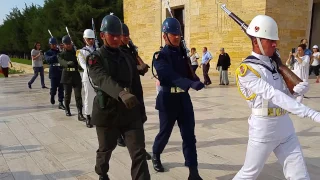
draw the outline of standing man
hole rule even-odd
[[[31,52],[32,61],[32,65],[34,72],[34,74],[30,81],[29,80],[28,85],[29,89],[32,89],[32,85],[35,80],[38,76],[39,72],[40,74],[41,85],[43,89],[47,89],[46,85],[45,87],[44,74],[44,69],[43,64],[44,56],[41,49],[41,44],[38,42],[36,42],[34,46],[34,50],[33,48]]]
[[[219,69],[220,73],[220,84],[218,85],[229,85],[228,74],[228,68],[229,68],[231,64],[230,62],[230,58],[227,52],[226,54],[223,47],[222,49],[221,47],[220,52],[219,58],[217,64],[217,69]]]
[[[2,73],[4,74],[5,78],[8,78],[9,70],[9,62],[11,66],[12,69],[13,66],[9,56],[5,54],[1,54],[0,57],[0,69],[2,69]]]
[[[236,71],[237,84],[242,95],[248,103],[249,107],[252,108],[252,113],[248,120],[249,124],[249,138],[246,156],[244,164],[240,171],[235,175],[234,180],[256,180],[263,168],[266,161],[273,151],[283,168],[284,174],[286,179],[310,180],[300,144],[296,135],[293,124],[287,112],[290,112],[301,117],[308,117],[317,122],[320,122],[320,113],[315,111],[292,98],[293,96],[287,88],[281,75],[277,70],[275,62],[270,59],[276,49],[278,37],[278,27],[276,22],[271,17],[264,15],[258,15],[251,21],[246,32],[251,36],[253,49],[251,56],[247,57]],[[294,95],[303,94],[308,91],[308,82],[302,82],[294,87]]]
[[[94,46],[95,40],[95,36],[94,31],[90,29],[86,29],[83,34],[83,38],[85,43],[87,45],[77,52],[77,57],[80,65],[84,71],[82,77],[82,81],[84,89],[85,94],[84,103],[84,109],[86,116],[86,125],[88,128],[92,128],[91,119],[92,110],[93,100],[96,94],[94,89],[93,88],[89,78],[88,71],[86,63],[86,59],[89,54],[96,50]]]
[[[57,56],[59,52],[59,50],[57,47],[57,42],[56,38],[52,37],[49,40],[50,50],[48,50],[45,54],[45,58],[48,63],[49,65],[50,63],[49,74],[49,79],[51,80],[50,97],[51,95],[50,101],[52,105],[55,104],[55,96],[58,89],[58,93],[59,109],[65,110],[65,107],[63,103],[64,97],[64,91],[63,84],[59,82],[61,81],[62,68],[59,63],[58,60]]]
[[[96,125],[99,147],[97,151],[95,171],[100,176],[100,180],[108,180],[109,162],[112,152],[117,147],[117,139],[120,134],[124,135],[124,139],[130,154],[132,160],[131,171],[132,180],[150,180],[150,176],[146,159],[145,138],[139,101],[134,94],[134,73],[136,70],[136,65],[134,69],[132,60],[127,58],[119,48],[121,43],[122,29],[122,24],[119,18],[113,15],[106,15],[102,21],[100,31],[100,36],[104,44],[99,50],[93,52],[88,58],[89,74],[93,82],[98,88],[97,94],[94,100],[92,116],[92,124]]]
[[[122,24],[123,36],[122,34],[121,40],[121,44],[120,49],[129,60],[130,58],[133,71],[132,90],[132,94],[136,96],[139,101],[140,110],[142,123],[144,123],[147,121],[147,117],[144,103],[143,94],[143,90],[140,77],[139,74],[143,76],[148,70],[148,68],[146,64],[139,65],[137,62],[137,58],[136,55],[130,47],[129,48],[130,35],[128,26],[126,24]],[[118,145],[121,146],[125,146],[125,142],[122,135],[120,135],[118,139]],[[146,155],[147,160],[151,160],[151,157],[147,152]]]
[[[59,54],[58,55],[58,59],[60,64],[63,68],[61,82],[63,84],[65,92],[65,107],[66,116],[71,116],[70,107],[71,96],[73,87],[74,91],[76,103],[76,104],[78,111],[78,120],[81,121],[87,120],[83,117],[82,110],[82,101],[81,92],[82,86],[80,74],[78,70],[79,65],[78,64],[77,60],[76,53],[74,50],[73,46],[71,43],[71,38],[67,35],[62,38],[62,42],[64,47],[64,51]]]
[[[207,51],[207,47],[204,47],[203,50],[202,63],[200,65],[200,69],[202,65],[203,67],[203,71],[204,81],[204,85],[210,85],[212,83],[208,74],[210,67],[210,62],[212,58],[211,52]]]
[[[155,139],[153,147],[153,155],[152,160],[154,169],[158,172],[165,172],[161,162],[160,157],[168,141],[175,123],[177,121],[179,126],[183,142],[183,152],[185,159],[185,164],[189,169],[190,172],[188,180],[202,180],[198,172],[198,168],[195,133],[194,134],[195,125],[194,112],[190,96],[188,90],[191,88],[198,91],[204,87],[204,84],[194,78],[195,74],[191,69],[188,63],[187,57],[184,57],[180,46],[181,38],[181,26],[178,20],[174,18],[166,18],[162,25],[163,37],[166,45],[160,53],[154,64],[162,88],[157,97],[156,104],[156,108],[159,112],[160,126],[160,130]]]

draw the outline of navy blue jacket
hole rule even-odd
[[[160,91],[157,97],[156,104],[156,109],[160,111],[174,113],[182,111],[180,110],[193,112],[192,104],[190,97],[188,93],[170,93],[170,87],[178,87],[182,89],[187,92],[193,82],[198,80],[192,78],[192,73],[190,68],[186,59],[183,58],[183,54],[179,48],[172,47],[166,45],[160,52],[157,59],[154,62],[154,66],[157,72],[158,78],[163,90]]]
[[[191,84],[195,81],[190,78],[190,69],[188,64],[187,63],[186,59],[183,58],[183,55],[180,49],[180,48],[173,47],[166,45],[160,52],[157,59],[155,60],[154,65],[155,68],[160,82],[160,85],[166,87],[178,87],[186,91],[190,89]]]
[[[48,50],[45,54],[45,58],[47,62],[50,66],[49,72],[49,76],[50,80],[52,78],[61,78],[62,71],[62,67],[60,66],[55,66],[52,64],[56,64],[60,63],[58,61],[57,55],[59,52],[59,50],[49,49],[51,50]]]

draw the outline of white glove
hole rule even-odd
[[[313,119],[314,121],[320,123],[320,113],[318,113]]]
[[[301,82],[294,87],[293,90],[294,92],[300,95],[306,94],[307,93],[309,89],[309,85],[307,81],[307,80],[304,79],[303,82]]]

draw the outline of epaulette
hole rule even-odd
[[[258,77],[260,78],[261,77],[259,73],[251,66],[245,63],[241,63],[241,64],[236,70],[235,74],[238,76],[244,77],[247,73],[248,69],[249,70],[253,73]]]

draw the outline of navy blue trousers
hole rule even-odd
[[[179,127],[183,142],[182,144],[183,148],[183,152],[185,160],[185,166],[192,167],[198,166],[197,157],[196,144],[196,140],[194,132],[195,126],[194,112],[191,100],[189,94],[184,93],[183,97],[179,98],[179,102],[180,105],[175,107],[174,111],[165,111],[159,110],[160,130],[158,134],[155,139],[153,147],[153,153],[160,155],[163,151],[168,142],[169,139],[176,121],[177,121]],[[157,102],[161,97],[163,93],[160,93]],[[178,100],[178,99],[174,98],[170,100]]]
[[[60,83],[61,77],[55,77],[51,78],[51,83],[50,94],[51,96],[55,96],[58,89],[58,100],[59,102],[63,102],[64,96],[64,89],[63,84]]]

